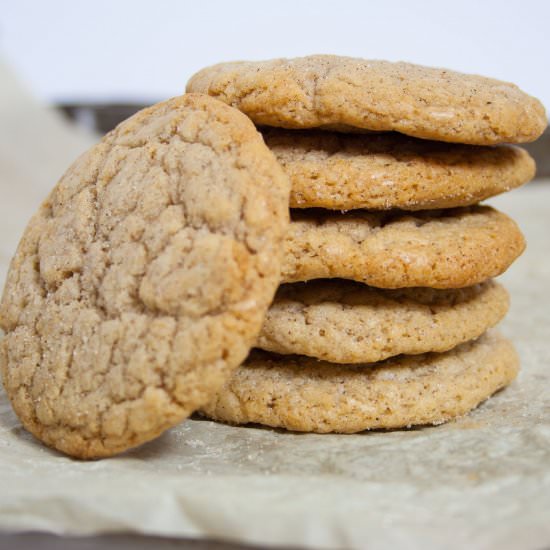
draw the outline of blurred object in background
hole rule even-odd
[[[545,132],[536,142],[522,145],[524,148],[528,150],[535,160],[537,165],[537,170],[535,178],[535,181],[544,178],[550,178],[550,130],[548,126]]]
[[[77,124],[89,131],[95,131],[104,134],[108,132],[121,122],[134,114],[143,108],[148,106],[147,104],[127,103],[98,104],[82,103],[73,103],[71,104],[62,104],[58,106],[64,114]]]

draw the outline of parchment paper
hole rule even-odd
[[[116,458],[94,462],[76,462],[44,447],[23,430],[0,389],[0,530],[43,530],[58,533],[87,534],[112,531],[127,531],[175,536],[219,538],[250,543],[319,547],[418,548],[542,548],[550,544],[550,305],[548,297],[550,278],[550,183],[539,183],[491,201],[518,220],[529,242],[529,249],[502,279],[512,293],[512,308],[501,329],[515,341],[522,360],[522,372],[515,383],[463,419],[439,427],[349,435],[295,434],[261,428],[229,427],[201,420],[189,420],[150,444]],[[29,102],[13,85],[11,94],[0,89],[0,284],[25,222],[68,163],[90,143],[90,136],[74,135],[54,115]]]

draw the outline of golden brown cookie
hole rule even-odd
[[[112,455],[149,440],[179,422],[210,399],[247,354],[256,338],[279,281],[281,242],[287,227],[289,182],[248,117],[213,98],[194,94],[175,98],[143,110],[116,128],[72,165],[28,225],[10,268],[0,308],[0,327],[7,333],[0,345],[0,365],[7,394],[24,426],[43,442],[73,456],[86,458]]]
[[[419,354],[429,352],[444,352],[460,344],[478,337],[501,320],[507,312],[509,304],[508,295],[504,287],[493,281],[461,289],[441,290],[422,288],[392,290],[378,289],[350,281],[336,280],[320,280],[281,286],[267,314],[256,347],[281,354],[301,354],[335,363],[360,363],[380,361],[397,354]]]
[[[440,68],[432,68],[400,62],[377,61],[330,55],[313,55],[308,57],[251,62],[223,63],[203,69],[192,77],[187,85],[187,91],[206,93],[237,108],[249,116],[256,124],[295,129],[322,127],[344,130],[350,127],[379,131],[394,131],[420,138],[479,145],[529,142],[538,138],[547,126],[545,110],[538,100],[526,94],[513,84],[475,75],[464,74]]]
[[[478,340],[466,343],[443,354],[436,353],[414,356],[400,356],[383,362],[358,365],[337,365],[301,356],[282,356],[254,351],[245,364],[238,369],[212,402],[202,408],[202,412],[213,419],[234,424],[256,423],[298,431],[324,433],[332,432],[353,433],[371,429],[403,428],[414,425],[439,424],[465,414],[515,378],[519,365],[518,357],[511,343],[495,332],[491,331]]]
[[[377,212],[356,211],[343,214],[321,210],[294,210],[286,241],[282,273],[283,282],[293,282],[324,278],[341,278],[355,280],[379,288],[425,287],[436,288],[458,288],[473,285],[500,274],[521,254],[525,247],[524,238],[515,222],[504,214],[488,206],[473,206],[465,208],[407,213],[397,211]]]
[[[412,138],[396,133],[372,134],[346,134],[322,131],[295,131],[264,127],[262,132],[266,142],[291,179],[290,206],[296,208],[319,207],[338,210],[346,210],[362,208],[376,210],[398,209],[418,210],[472,205],[492,196],[508,191],[529,181],[535,175],[535,163],[525,149],[507,145],[485,147],[443,143]]]

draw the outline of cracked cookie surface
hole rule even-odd
[[[353,433],[371,429],[400,428],[426,424],[439,424],[467,413],[515,378],[519,367],[518,357],[511,343],[492,329],[477,340],[466,343],[443,354],[434,353],[415,356],[400,356],[383,362],[357,365],[337,365],[301,356],[281,356],[264,352],[254,351],[243,365],[238,368],[213,401],[200,410],[210,418],[233,424],[255,423],[298,431],[324,433],[332,432]]]
[[[420,210],[473,205],[492,196],[511,190],[529,181],[535,175],[535,163],[525,149],[508,145],[487,147],[451,144],[411,138],[398,133],[368,134],[347,134],[315,130],[295,131],[263,127],[262,132],[266,143],[291,179],[290,206],[294,208],[318,207],[337,210],[361,209],[386,210],[391,209]]]
[[[393,290],[378,289],[350,281],[336,280],[319,280],[283,285],[279,288],[266,316],[256,347],[281,354],[299,354],[335,363],[359,363],[380,361],[397,354],[416,354],[447,351],[460,344],[478,337],[501,320],[507,312],[509,304],[508,294],[502,285],[493,281],[461,289],[443,290],[420,288]]]
[[[480,76],[460,73],[442,68],[433,68],[401,62],[397,63],[329,55],[313,55],[308,57],[250,62],[223,63],[202,69],[189,80],[186,91],[206,93],[237,108],[249,116],[256,124],[294,129],[321,127],[343,130],[357,128],[378,131],[394,131],[420,138],[478,145],[530,142],[539,137],[547,126],[546,112],[540,102],[522,91],[514,84]]]
[[[0,308],[0,325],[7,334],[0,344],[0,365],[7,394],[24,426],[44,443],[73,456],[87,458],[112,455],[152,439],[208,401],[247,354],[260,329],[267,308],[279,282],[281,244],[288,222],[289,182],[249,119],[229,106],[205,96],[190,94],[146,108],[117,127],[70,167],[28,225],[11,264]]]
[[[285,251],[282,272],[282,282],[294,282],[328,278],[352,279],[379,288],[425,287],[444,289],[470,286],[503,273],[525,248],[525,241],[516,223],[506,215],[488,206],[473,206],[462,208],[409,213],[400,211],[377,212],[353,211],[344,214],[316,209],[291,211],[292,219],[284,245]]]

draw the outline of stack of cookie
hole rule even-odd
[[[543,105],[513,85],[486,78],[407,64],[313,55],[302,59],[228,63],[202,70],[189,81],[187,91],[209,94],[246,113],[260,128],[267,143],[291,179],[291,226],[286,241],[281,286],[267,316],[255,350],[203,412],[209,417],[232,423],[258,423],[301,431],[348,432],[442,422],[466,413],[517,376],[518,360],[511,343],[490,328],[500,321],[508,309],[507,292],[493,278],[505,271],[524,249],[524,239],[515,222],[499,211],[477,202],[521,185],[533,177],[536,166],[525,150],[509,144],[532,141],[542,133],[547,123]]]
[[[214,418],[234,423],[256,422],[298,430],[347,432],[441,422],[465,413],[514,378],[519,364],[511,344],[489,329],[502,318],[508,307],[506,291],[491,279],[504,271],[523,250],[524,239],[512,219],[477,202],[523,183],[533,176],[534,164],[524,151],[508,144],[535,139],[547,125],[543,107],[512,84],[409,65],[320,56],[296,60],[223,65],[202,71],[188,84],[193,93],[154,105],[126,120],[73,163],[30,220],[11,263],[0,303],[0,369],[3,387],[24,427],[47,445],[80,459],[110,456],[149,441],[199,409]],[[240,367],[254,344],[259,348]],[[253,122],[262,127],[264,142]]]

